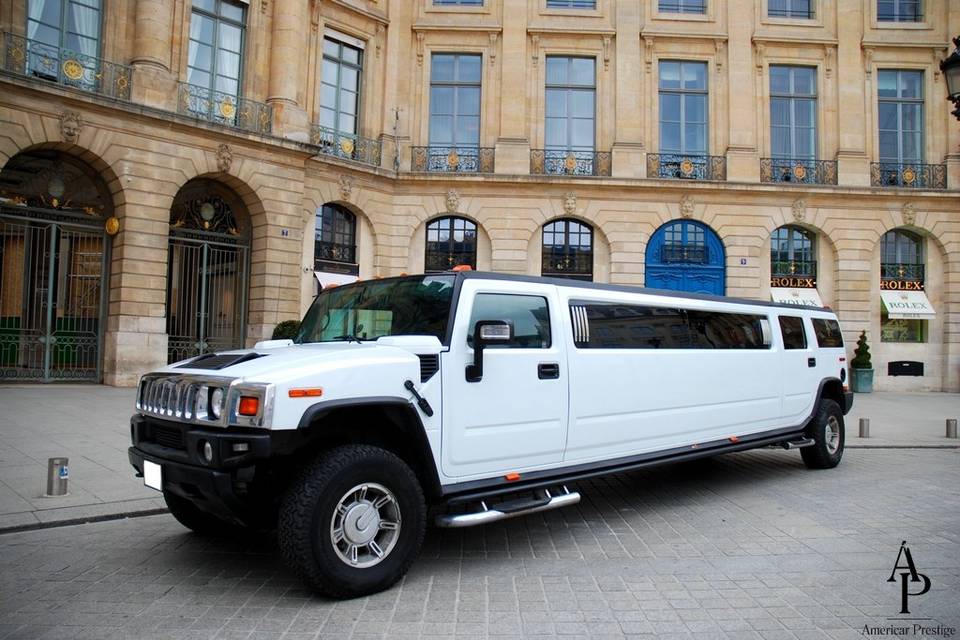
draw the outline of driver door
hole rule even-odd
[[[561,462],[566,442],[568,410],[567,362],[561,327],[565,326],[555,285],[474,280],[467,279],[462,286],[450,351],[444,354],[443,380],[442,468],[445,475],[461,479],[542,468]],[[513,325],[513,338],[505,344],[487,346],[484,350],[483,378],[475,383],[466,381],[466,367],[474,362],[472,343],[473,328],[479,320],[505,320]]]

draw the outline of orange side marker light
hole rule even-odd
[[[737,443],[739,440],[740,439],[736,436],[731,436],[728,438],[731,443]]]
[[[323,392],[322,388],[295,388],[288,391],[288,396],[291,398],[314,397],[321,397]]]
[[[513,482],[518,481],[521,477],[519,473],[515,472],[510,472],[503,477],[509,482]]]

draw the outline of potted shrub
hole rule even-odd
[[[272,339],[276,340],[281,339],[294,339],[299,331],[300,325],[300,320],[287,320],[279,323],[274,329],[272,335]]]
[[[854,352],[854,357],[851,362],[851,379],[853,392],[868,393],[872,392],[873,378],[873,370],[866,332],[862,331],[861,335],[858,339],[856,348]]]

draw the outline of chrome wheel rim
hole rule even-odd
[[[395,546],[401,529],[401,518],[399,505],[393,493],[382,485],[375,483],[364,483],[351,488],[338,501],[330,522],[330,540],[337,557],[350,567],[365,568],[378,564],[388,556]]]
[[[830,416],[827,420],[825,432],[825,442],[827,450],[831,455],[836,453],[839,449],[840,445],[840,426],[838,421],[835,416]]]

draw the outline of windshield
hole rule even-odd
[[[352,340],[374,340],[383,336],[406,335],[434,335],[442,342],[445,338],[454,286],[455,275],[436,275],[419,277],[369,281],[328,289],[319,294],[305,315],[295,342],[300,343]]]

